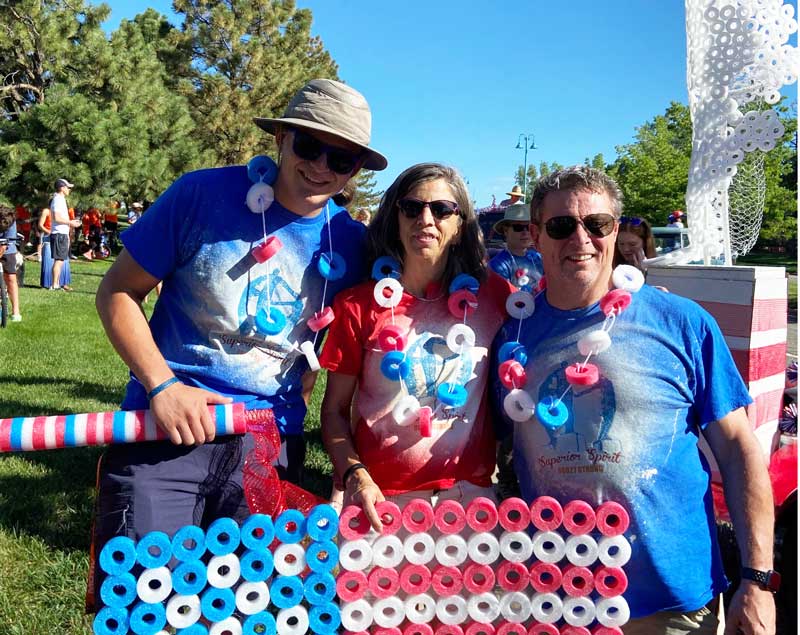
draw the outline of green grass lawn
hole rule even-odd
[[[102,451],[95,447],[0,455],[0,635],[90,634],[92,620],[83,613],[94,491],[96,463]],[[111,262],[72,261],[74,293],[46,291],[32,285],[39,282],[38,262],[26,262],[26,287],[20,290],[23,321],[0,330],[0,417],[105,411],[118,409],[128,375],[127,370],[106,339],[94,307],[94,295],[101,278]],[[320,442],[318,411],[325,380],[322,376],[314,392],[307,425],[309,442],[307,488],[324,497],[330,493],[330,464]]]
[[[784,254],[780,254],[763,252],[751,252],[745,256],[738,258],[736,264],[741,265],[766,266],[781,266],[785,267],[788,273],[797,274],[797,259]]]

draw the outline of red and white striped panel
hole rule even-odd
[[[693,299],[711,313],[719,324],[737,367],[747,385],[754,402],[748,409],[748,415],[767,457],[771,451],[776,438],[778,420],[781,411],[785,378],[787,327],[787,282],[784,268],[778,267],[760,267],[682,266],[678,267],[653,267],[648,272],[648,284],[665,286],[671,292]]]

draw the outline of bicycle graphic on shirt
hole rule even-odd
[[[263,335],[263,345],[253,343],[253,347],[275,359],[278,350],[282,353],[281,357],[285,359],[290,351],[292,343],[287,338],[299,321],[304,309],[304,303],[301,297],[280,274],[280,270],[276,269],[268,276],[264,275],[252,281],[246,288],[239,302],[238,313],[240,321],[239,333],[244,336],[251,342],[255,327],[255,317],[259,311],[266,311],[270,307],[274,307],[286,316],[286,325],[280,333],[273,335]],[[284,368],[282,374],[290,369]]]

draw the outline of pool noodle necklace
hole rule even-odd
[[[268,236],[266,228],[266,211],[274,201],[274,192],[272,185],[277,178],[278,167],[270,157],[259,155],[250,160],[247,165],[248,176],[253,184],[247,192],[246,203],[251,212],[261,214],[264,241],[252,248],[251,253],[256,262],[266,264],[266,310],[257,311],[254,319],[256,330],[265,335],[278,335],[286,325],[286,317],[271,304],[271,258],[283,247],[280,239],[275,235]],[[307,325],[314,333],[313,341],[305,341],[299,347],[294,343],[289,343],[292,349],[304,355],[312,372],[320,369],[315,350],[320,331],[330,324],[334,318],[332,308],[324,306],[329,281],[341,278],[346,273],[346,264],[341,255],[333,250],[330,222],[329,199],[324,206],[324,210],[328,239],[328,253],[322,253],[317,263],[317,268],[324,281],[320,310],[307,320]]]
[[[644,283],[644,276],[637,268],[627,265],[618,265],[612,275],[612,282],[615,288],[604,295],[599,304],[605,318],[600,329],[590,332],[579,340],[578,349],[585,359],[567,367],[565,371],[568,386],[557,398],[551,397],[547,400],[541,400],[534,405],[533,398],[523,388],[528,381],[524,367],[528,358],[526,349],[520,342],[522,321],[534,313],[534,301],[523,300],[519,292],[511,295],[507,303],[508,312],[518,320],[517,339],[502,345],[498,353],[498,373],[502,384],[510,391],[503,400],[503,410],[513,421],[523,423],[529,420],[534,413],[542,425],[551,429],[558,428],[567,421],[569,414],[563,399],[574,386],[592,386],[599,382],[600,376],[598,367],[589,363],[590,358],[608,349],[611,344],[610,332],[620,314],[628,307],[632,300],[632,293],[637,293]]]
[[[373,266],[372,276],[377,282],[373,291],[374,300],[379,307],[390,309],[391,324],[383,328],[378,335],[379,346],[385,353],[381,366],[381,373],[390,380],[400,382],[401,391],[404,395],[392,410],[392,416],[398,425],[407,426],[418,420],[421,436],[432,437],[432,418],[443,407],[461,407],[468,401],[465,386],[450,381],[437,386],[436,395],[437,404],[434,410],[427,406],[421,406],[417,398],[410,394],[404,380],[410,369],[404,352],[407,342],[406,334],[395,322],[394,309],[402,300],[403,288],[400,282],[401,264],[387,255],[377,259]],[[460,274],[454,278],[449,287],[448,309],[453,316],[463,321],[449,328],[446,340],[449,349],[458,354],[463,368],[463,355],[475,345],[475,332],[465,324],[467,316],[474,312],[478,305],[477,297],[479,283],[477,279],[467,274]]]

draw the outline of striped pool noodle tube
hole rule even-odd
[[[88,446],[97,446],[115,443],[130,443],[168,439],[167,435],[157,426],[150,410],[133,410],[78,414],[0,419],[0,453]],[[258,410],[246,411],[243,403],[208,406],[214,420],[217,435],[242,434],[271,418],[272,414],[270,410]]]

